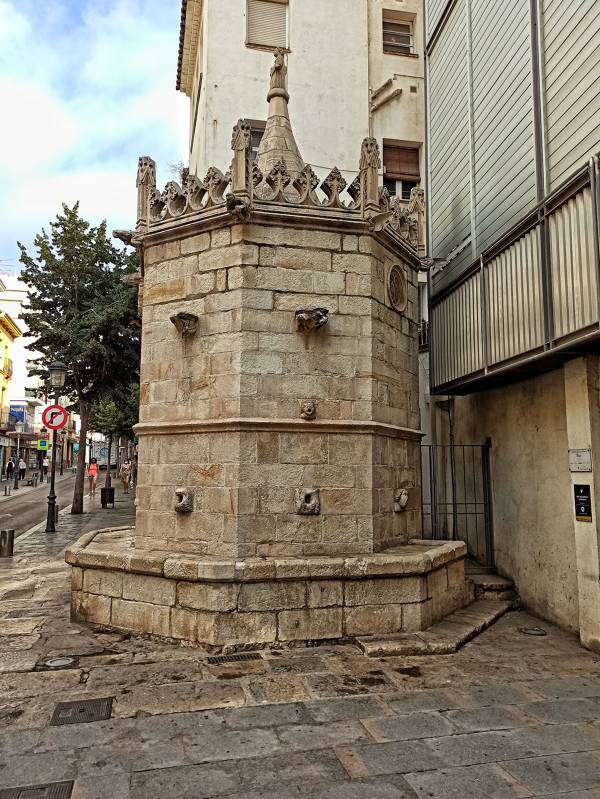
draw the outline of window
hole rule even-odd
[[[414,53],[413,23],[409,21],[400,21],[383,18],[383,47],[384,53],[399,55],[410,55]]]
[[[391,178],[384,178],[384,185],[388,190],[391,197],[398,196],[404,201],[409,201],[410,199],[411,190],[418,185],[416,181],[406,180],[398,180]]]
[[[251,157],[253,161],[256,160],[259,148],[266,126],[266,122],[259,120],[249,120],[251,129]]]
[[[398,196],[404,201],[410,200],[410,194],[412,189],[417,187],[420,182],[419,149],[415,147],[404,147],[384,143],[383,150],[384,178],[384,185],[388,190],[391,196]]]
[[[287,0],[247,0],[247,35],[246,44],[269,48],[287,48],[287,20],[288,4]]]

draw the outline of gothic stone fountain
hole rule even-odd
[[[330,639],[422,630],[469,601],[464,578],[464,544],[420,541],[420,448],[417,347],[417,247],[423,212],[422,191],[414,189],[408,210],[379,186],[380,155],[374,138],[362,142],[358,176],[349,186],[335,167],[322,182],[302,159],[290,125],[285,60],[280,52],[271,73],[268,121],[257,159],[251,161],[250,124],[240,119],[232,134],[233,162],[227,175],[212,167],[204,180],[186,173],[182,186],[170,181],[162,193],[155,186],[155,163],[146,156],[138,162],[138,223],[131,239],[141,252],[140,298],[143,319],[136,528],[98,531],[84,536],[66,554],[72,569],[72,617],[106,627],[195,641],[215,647]]]

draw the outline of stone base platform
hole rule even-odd
[[[349,638],[421,631],[472,601],[472,585],[465,581],[466,546],[461,542],[414,541],[380,553],[355,557],[256,558],[238,561],[163,552],[143,551],[134,547],[134,528],[111,528],[86,534],[66,552],[66,561],[72,565],[72,618],[104,627],[196,642],[220,648]]]

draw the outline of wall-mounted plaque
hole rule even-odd
[[[571,472],[592,472],[592,454],[590,449],[569,449],[569,468]]]

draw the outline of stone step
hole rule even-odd
[[[487,573],[469,573],[467,579],[471,581],[474,585],[476,599],[497,600],[511,602],[515,608],[519,603],[519,597],[511,580],[497,574]]]
[[[468,606],[449,615],[443,620],[424,631],[412,633],[405,633],[383,636],[363,636],[356,639],[358,644],[365,654],[372,657],[380,657],[406,655],[450,654],[455,652],[466,643],[491,625],[511,608],[511,603],[494,600],[478,599]]]

